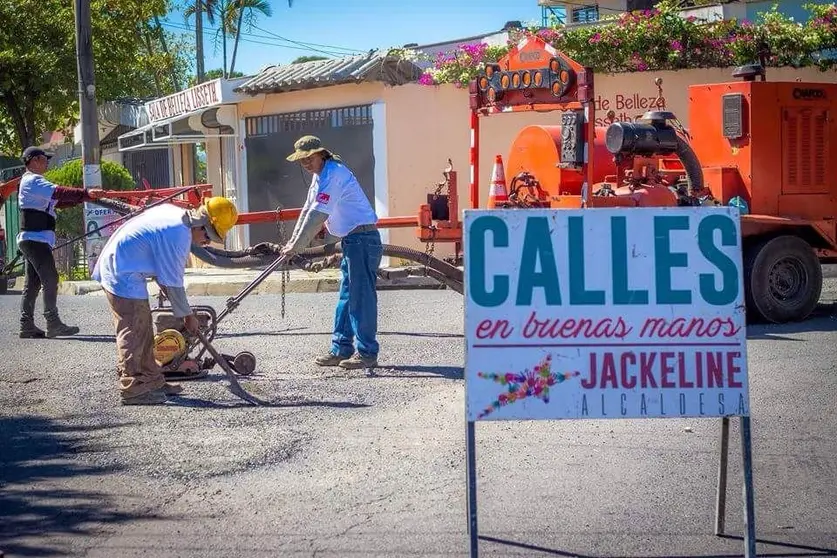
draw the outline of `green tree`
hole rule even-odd
[[[136,185],[128,170],[123,166],[108,160],[103,160],[100,165],[103,189],[123,191],[135,189]],[[78,236],[84,232],[83,209],[81,205],[56,210],[56,234],[66,238]],[[65,163],[59,167],[47,171],[43,177],[57,185],[68,187],[83,187],[83,165],[81,159],[75,159]]]
[[[291,64],[303,63],[312,61],[323,60],[328,60],[328,58],[324,56],[313,55],[309,56],[301,56],[293,60]]]
[[[218,9],[218,0],[195,0],[187,5],[183,13],[185,19],[188,23],[189,18],[195,16],[196,61],[196,66],[197,82],[201,83],[205,81],[206,77],[204,73],[204,60],[205,58],[203,44],[203,19],[205,13],[208,23],[213,24],[215,20],[215,14]]]
[[[227,4],[224,14],[225,28],[226,32],[234,36],[234,45],[229,72],[230,74],[234,71],[238,46],[241,34],[242,24],[246,23],[251,31],[257,17],[254,12],[258,12],[269,18],[272,14],[270,3],[266,0],[233,0]],[[293,0],[288,0],[288,6],[292,8]],[[226,56],[224,62],[226,66]]]
[[[213,80],[219,78],[223,77],[223,70],[220,68],[216,68],[205,72],[204,78],[204,82]],[[194,75],[189,77],[188,87],[192,87],[198,84],[197,78],[198,77]],[[228,74],[228,78],[232,79],[233,78],[244,77],[244,74],[241,72],[235,72]]]
[[[0,134],[0,151],[18,155],[25,145],[35,144],[38,136],[46,131],[71,129],[78,121],[78,86],[73,4],[65,0],[16,0],[0,2],[0,129],[9,128],[14,130],[12,143],[9,134]],[[124,97],[148,97],[172,93],[187,74],[189,62],[186,46],[177,37],[165,35],[155,20],[155,16],[164,16],[170,9],[169,0],[91,0],[91,17],[97,99],[102,100]]]

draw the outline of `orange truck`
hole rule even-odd
[[[735,205],[741,208],[745,289],[748,319],[782,323],[806,319],[817,305],[822,291],[822,264],[837,262],[837,127],[837,88],[835,84],[768,81],[763,64],[737,67],[728,83],[693,85],[689,89],[689,130],[685,129],[671,112],[650,111],[633,122],[615,122],[613,114],[608,114],[609,126],[595,126],[594,73],[537,38],[529,37],[495,63],[487,64],[469,86],[472,131],[470,207],[479,208],[479,122],[482,117],[527,111],[560,111],[560,124],[527,126],[519,131],[506,157],[505,176],[509,196],[499,203],[490,199],[489,207],[549,208],[683,206]],[[417,232],[421,240],[461,242],[461,224],[452,211],[453,220],[435,222],[433,215],[449,214],[427,205],[421,207]]]

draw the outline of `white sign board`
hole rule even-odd
[[[221,104],[223,95],[221,79],[217,79],[202,83],[182,91],[146,103],[145,107],[151,123],[160,121],[184,115],[196,110],[203,109],[216,105]]]
[[[571,210],[466,210],[464,220],[466,365],[465,369],[467,421],[492,420],[749,416],[749,404],[740,223],[737,207],[708,208],[611,208]]]
[[[86,237],[86,252],[88,269],[91,274],[99,256],[108,239],[122,223],[110,224],[123,217],[116,212],[100,206],[88,203],[84,203],[84,221],[87,232],[91,232],[100,227],[104,228]]]

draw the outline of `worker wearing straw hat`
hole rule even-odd
[[[298,161],[304,169],[313,175],[307,198],[291,238],[283,249],[283,254],[290,256],[308,246],[324,225],[330,234],[340,238],[343,256],[341,266],[342,277],[338,303],[335,312],[331,350],[314,361],[321,366],[339,366],[346,369],[376,368],[379,349],[377,338],[377,294],[376,289],[377,273],[383,254],[382,240],[376,225],[377,215],[352,171],[335,155],[323,146],[319,138],[310,135],[300,138],[294,145],[295,151],[287,157],[287,161]]]

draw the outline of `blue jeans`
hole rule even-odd
[[[336,308],[332,346],[332,353],[344,357],[348,357],[355,353],[354,340],[357,339],[357,351],[362,357],[377,358],[379,347],[377,339],[377,271],[383,255],[383,249],[380,232],[376,230],[351,234],[341,240],[343,255],[341,267],[342,277],[338,303]]]

